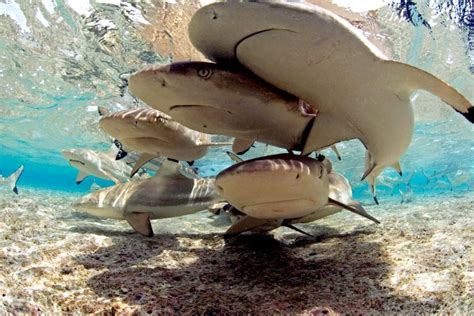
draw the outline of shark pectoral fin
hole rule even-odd
[[[306,155],[310,153],[333,145],[341,141],[349,140],[362,137],[360,136],[351,127],[348,123],[335,117],[334,115],[322,113],[319,113],[314,122],[304,144],[302,144],[303,149],[302,151],[302,155]]]
[[[331,149],[336,155],[339,161],[340,159],[341,161],[341,156],[336,146],[337,145],[333,145],[330,147]]]
[[[125,213],[124,218],[130,225],[135,231],[147,237],[152,237],[154,233],[151,225],[149,213]]]
[[[283,223],[282,226],[289,228],[312,238],[316,238],[316,237],[304,231],[293,225],[289,223]]]
[[[240,139],[236,138],[233,143],[232,147],[232,151],[237,154],[243,154],[247,152],[253,144],[254,142],[254,140],[244,139]]]
[[[79,172],[76,178],[76,184],[79,185],[88,175],[88,174],[82,171],[79,171]]]
[[[358,207],[350,206],[352,205],[347,205],[331,198],[328,198],[328,204],[329,204],[340,207],[347,210],[364,217],[380,225],[380,221],[368,214],[365,210],[361,211],[361,205],[358,205]]]
[[[444,102],[448,104],[472,123],[474,123],[474,107],[462,94],[445,82],[433,75],[423,70],[404,63],[393,61],[385,60],[381,61],[390,68],[386,73],[393,79],[394,86],[399,85],[400,90],[410,92],[417,89],[421,89],[429,92],[441,98]],[[398,95],[399,91],[395,91]]]
[[[133,167],[131,172],[130,177],[131,178],[135,175],[142,166],[148,162],[158,156],[154,154],[144,153],[138,158],[138,159]]]
[[[245,160],[243,160],[243,159],[239,157],[235,154],[232,152],[227,151],[227,153],[226,151],[227,155],[231,158],[230,159],[237,163],[239,163]]]
[[[245,216],[239,221],[232,225],[225,233],[225,235],[239,234],[256,228],[262,226],[271,222],[271,220],[263,219],[259,219],[248,216]]]

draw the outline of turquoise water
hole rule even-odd
[[[376,228],[361,219],[342,214],[303,228],[322,239],[315,243],[284,229],[275,234],[275,240],[241,238],[242,246],[223,240],[222,236],[229,219],[216,219],[205,213],[153,223],[158,236],[148,239],[137,236],[125,222],[98,219],[73,211],[70,205],[78,197],[91,191],[91,186],[108,187],[114,182],[91,177],[76,185],[77,172],[61,155],[61,150],[79,148],[108,151],[112,140],[99,128],[97,108],[101,106],[118,111],[142,104],[127,89],[123,76],[150,64],[203,59],[187,40],[187,20],[205,1],[35,0],[11,0],[0,4],[0,172],[5,178],[23,164],[24,172],[18,183],[19,196],[0,186],[0,243],[5,252],[0,252],[0,292],[0,312],[36,312],[38,307],[50,312],[137,311],[148,306],[134,295],[140,293],[163,299],[172,307],[172,297],[191,292],[206,300],[206,289],[212,288],[217,297],[227,290],[240,300],[246,300],[242,293],[255,291],[260,285],[263,293],[278,302],[276,291],[286,290],[283,298],[302,289],[308,295],[296,312],[318,311],[314,302],[340,313],[356,310],[349,302],[355,297],[368,302],[360,313],[393,312],[402,306],[415,313],[462,312],[471,306],[474,280],[472,269],[472,218],[474,186],[474,126],[437,98],[421,91],[412,95],[416,124],[412,144],[401,160],[404,176],[387,169],[378,179],[377,194],[380,206],[375,205],[366,183],[360,181],[364,168],[364,146],[355,140],[337,145],[343,159],[339,162],[331,151],[322,152],[332,160],[334,169],[349,179],[355,198],[384,223]],[[370,11],[354,13],[366,36],[393,59],[419,67],[441,78],[474,102],[474,12],[472,1],[364,1]],[[254,254],[259,253],[278,267],[277,271],[296,279],[295,273],[281,267],[289,262],[303,269],[312,283],[287,288],[284,282],[275,289],[271,281],[279,276]],[[222,148],[213,148],[206,157],[194,164],[201,176],[213,176],[233,163]],[[242,157],[246,159],[284,151],[258,144]],[[224,281],[214,282],[209,271],[218,268],[222,280],[229,272],[240,292],[235,294]],[[141,293],[143,274],[166,280],[164,287],[157,290],[152,283]],[[197,270],[207,288],[189,291],[190,277]],[[245,302],[248,312],[268,312],[256,297]],[[240,278],[238,266],[245,272],[264,271],[252,282]],[[352,265],[361,269],[353,273],[326,274],[335,267],[343,271]],[[337,296],[317,285],[320,279],[326,284],[337,284]],[[337,4],[357,10],[361,2],[338,0]],[[269,310],[286,313],[292,312],[292,299],[287,298],[285,307]],[[113,286],[103,289],[109,278],[115,279]],[[358,283],[362,290],[344,286]],[[207,312],[202,309],[185,309],[181,310]]]
[[[1,39],[0,82],[3,88],[0,97],[1,106],[0,153],[1,172],[6,176],[21,163],[26,167],[18,186],[34,187],[74,192],[87,192],[93,182],[105,187],[111,183],[98,179],[88,179],[79,186],[75,184],[75,172],[60,155],[61,149],[80,148],[108,150],[110,141],[98,126],[97,105],[117,109],[133,106],[138,102],[124,87],[121,74],[131,72],[149,63],[163,62],[193,57],[192,53],[183,53],[185,28],[181,26],[167,31],[177,34],[173,39],[175,47],[169,47],[169,40],[150,40],[150,31],[158,37],[179,11],[188,19],[197,2],[181,8],[170,3],[162,7],[140,2],[130,5],[126,2],[114,1],[78,1],[38,1],[31,5],[15,1],[0,5]],[[470,7],[459,4],[443,7],[440,2],[421,2],[414,7],[403,4],[387,6],[380,2],[376,13],[366,17],[370,32],[381,40],[386,54],[434,73],[458,89],[470,100],[474,99],[474,76],[471,71],[473,51],[469,15]],[[404,191],[420,194],[441,194],[445,191],[468,190],[473,184],[474,166],[472,160],[474,148],[473,127],[439,100],[425,93],[415,93],[413,99],[417,122],[415,135],[409,151],[401,158],[405,176],[399,179],[392,171],[387,171],[379,187],[381,199],[400,199]],[[368,199],[366,184],[357,180],[363,172],[363,151],[357,141],[341,144],[343,160],[335,163],[336,168],[350,179],[357,198]],[[215,152],[197,163],[205,177],[213,175],[232,163],[225,155]],[[419,13],[407,19],[407,7]],[[421,17],[429,22],[429,28],[415,20]],[[253,150],[247,157],[257,157],[263,151]]]

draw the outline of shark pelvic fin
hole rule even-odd
[[[398,172],[400,176],[403,176],[403,173],[401,167],[400,162],[397,162],[390,167],[392,167]]]
[[[236,138],[233,143],[232,147],[232,151],[237,154],[243,154],[247,152],[253,144],[254,142],[254,140],[244,139],[240,139]]]
[[[148,162],[158,156],[155,156],[157,155],[147,153],[143,153],[138,159],[133,167],[131,172],[130,177],[131,178],[135,175],[142,166]]]
[[[79,172],[76,178],[76,184],[79,185],[88,175],[88,174],[82,171],[79,171]]]
[[[236,163],[239,163],[245,161],[242,158],[238,157],[235,153],[227,151],[226,154],[227,152],[227,154],[230,158],[232,160]]]
[[[333,152],[335,153],[338,160],[341,160],[341,156],[336,146],[337,145],[333,145],[330,147]]]
[[[125,213],[124,218],[132,227],[135,231],[147,237],[152,237],[154,233],[151,225],[149,213]]]
[[[361,216],[366,218],[380,225],[380,221],[373,217],[364,210],[360,204],[358,204],[350,203],[353,205],[348,205],[338,201],[331,198],[328,198],[328,204],[329,204],[340,207]]]

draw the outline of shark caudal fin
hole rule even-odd
[[[10,188],[14,193],[18,194],[18,192],[17,183],[23,172],[24,167],[22,164],[17,170],[5,179],[5,181]]]
[[[328,198],[328,204],[340,207],[361,216],[366,218],[380,225],[380,221],[373,217],[365,211],[365,209],[358,203],[354,201],[353,201],[349,204],[345,204],[331,198]]]
[[[421,89],[429,92],[441,98],[444,102],[448,104],[472,123],[474,123],[474,106],[462,94],[445,82],[433,75],[423,70],[410,65],[394,61],[382,61],[391,67],[390,71],[388,71],[395,80],[393,81],[401,84],[400,88],[408,90],[410,92],[417,89]],[[400,78],[404,80],[397,80]]]

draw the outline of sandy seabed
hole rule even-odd
[[[207,212],[179,218],[154,221],[155,237],[147,238],[136,235],[125,222],[92,218],[73,211],[69,205],[77,196],[42,191],[24,190],[19,197],[0,190],[0,314],[13,313],[46,314],[65,312],[73,314],[93,313],[110,314],[116,313],[151,314],[175,313],[190,314],[232,314],[237,313],[270,314],[280,313],[313,314],[447,313],[463,315],[474,312],[474,227],[473,223],[474,193],[433,198],[420,198],[409,204],[383,204],[379,206],[367,206],[368,211],[383,222],[380,226],[348,213],[341,213],[317,222],[298,226],[317,237],[310,238],[283,227],[266,235],[246,233],[237,237],[223,238],[222,233],[229,224],[224,217],[216,217]]]

